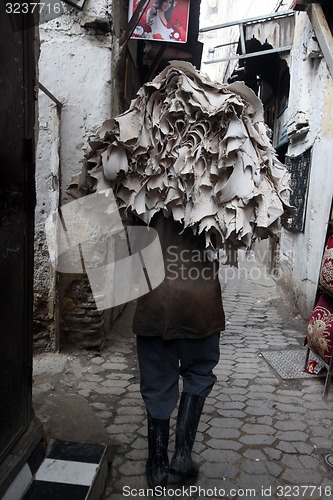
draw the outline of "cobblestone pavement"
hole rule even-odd
[[[227,268],[224,274],[223,297],[227,320],[227,327],[221,338],[221,360],[215,371],[218,380],[205,405],[194,449],[194,457],[200,464],[200,474],[196,481],[180,484],[171,476],[167,498],[225,498],[320,499],[333,498],[333,473],[325,465],[323,454],[333,453],[333,386],[326,399],[322,397],[323,379],[309,375],[289,380],[284,379],[270,367],[261,353],[268,350],[302,349],[307,324],[296,315],[291,306],[280,294],[274,281],[255,265],[244,262],[239,271]],[[118,500],[126,498],[149,498],[145,474],[147,451],[145,411],[139,391],[139,378],[135,350],[135,340],[131,330],[133,305],[127,305],[110,334],[106,349],[101,353],[80,352],[67,356],[55,389],[48,381],[35,379],[35,393],[47,397],[50,392],[76,393],[86,399],[104,425],[110,437],[112,460],[104,500]],[[173,451],[175,418],[173,414],[171,429],[170,456]]]

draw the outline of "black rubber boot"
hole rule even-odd
[[[178,414],[176,429],[175,450],[171,461],[170,468],[170,473],[185,477],[187,476],[196,477],[199,471],[199,467],[197,463],[193,461],[191,455],[202,410],[205,402],[205,398],[187,393],[182,393]]]
[[[168,482],[169,462],[167,449],[169,440],[169,424],[170,420],[161,420],[152,418],[148,413],[148,448],[149,452],[148,459],[146,463],[146,473],[149,487],[153,489],[157,486],[166,487]]]

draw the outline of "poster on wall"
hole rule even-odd
[[[190,0],[150,0],[150,1],[133,32],[131,38],[136,39],[154,40],[161,41],[182,43],[186,43],[187,39],[189,12],[189,4]],[[129,18],[131,18],[139,3],[139,0],[129,0]]]

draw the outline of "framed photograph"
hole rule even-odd
[[[186,43],[187,39],[189,15],[189,4],[190,0],[150,0],[148,5],[135,28],[131,37],[133,39],[140,39],[182,43]],[[129,0],[129,18],[131,18],[139,3],[139,0]]]

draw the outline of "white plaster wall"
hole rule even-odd
[[[60,142],[60,150],[62,201],[68,201],[64,192],[70,180],[71,175],[80,170],[80,164],[88,138],[97,130],[105,119],[110,117],[111,111],[111,83],[112,77],[111,70],[112,46],[110,34],[105,35],[97,34],[82,27],[87,20],[94,19],[94,13],[98,17],[105,17],[107,8],[111,0],[95,0],[86,3],[84,13],[74,10],[45,24],[41,25],[40,81],[62,104]]]
[[[312,311],[317,285],[323,249],[333,192],[333,82],[324,59],[311,60],[307,56],[307,46],[312,34],[311,24],[306,13],[301,12],[297,17],[294,44],[294,48],[291,55],[291,90],[289,102],[289,115],[290,119],[298,111],[304,111],[309,118],[310,130],[303,139],[291,143],[288,150],[288,155],[299,155],[313,145],[313,152],[308,194],[304,233],[298,233],[282,230],[281,239],[281,251],[280,260],[283,280],[291,285],[295,295],[297,307],[303,317],[308,318]]]
[[[84,24],[97,18],[111,19],[112,0],[87,0],[83,11],[70,7],[66,7],[66,13],[40,26],[40,37],[39,80],[54,96],[62,104],[60,122],[57,116],[54,102],[42,92],[39,92],[39,133],[36,168],[36,179],[37,201],[35,220],[36,228],[35,246],[36,250],[35,267],[35,298],[39,299],[41,315],[48,308],[50,321],[53,319],[55,291],[54,273],[51,267],[45,239],[44,226],[46,217],[58,207],[60,186],[62,204],[71,201],[65,192],[72,175],[81,170],[83,156],[89,139],[101,125],[103,121],[111,116],[111,94],[113,45],[112,41],[113,33],[104,34],[83,28]]]

